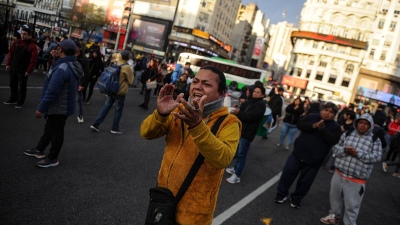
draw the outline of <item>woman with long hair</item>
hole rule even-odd
[[[90,71],[89,88],[89,92],[87,97],[86,98],[86,93],[87,87],[84,87],[83,92],[83,100],[86,104],[90,104],[90,99],[93,93],[94,85],[95,87],[98,78],[104,70],[104,65],[103,61],[101,57],[101,53],[98,51],[93,51],[89,57]]]
[[[156,59],[154,58],[152,58],[149,62],[147,66],[142,74],[142,81],[147,81],[142,83],[145,85],[145,89],[144,102],[138,106],[140,107],[147,110],[150,99],[151,89],[148,89],[146,84],[150,82],[156,80],[156,79],[158,76],[158,63]]]
[[[297,132],[298,132],[297,123],[304,112],[303,104],[300,98],[296,98],[293,102],[286,107],[285,112],[286,112],[285,117],[284,117],[279,141],[278,146],[283,146],[283,143],[287,135],[287,141],[285,147],[287,149],[289,149],[291,144],[292,143]]]

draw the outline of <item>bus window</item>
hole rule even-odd
[[[191,60],[191,65],[199,67],[201,67],[201,61],[203,60],[199,59],[195,59],[197,58]]]

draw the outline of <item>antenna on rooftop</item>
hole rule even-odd
[[[286,15],[287,10],[285,9],[282,14],[283,21],[284,19],[285,21]]]

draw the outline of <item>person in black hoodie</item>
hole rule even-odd
[[[94,86],[96,85],[98,78],[104,70],[104,63],[101,57],[101,53],[98,51],[92,51],[90,57],[89,56],[90,71],[89,88],[89,92],[87,98],[86,95],[87,86],[84,87],[83,92],[83,100],[86,104],[90,104],[90,99],[93,93]]]
[[[279,183],[277,188],[277,192],[275,202],[280,204],[284,203],[288,196],[290,187],[296,179],[298,177],[296,188],[294,192],[290,194],[291,200],[291,206],[296,209],[300,208],[300,202],[305,197],[311,186],[321,166],[331,147],[338,142],[342,133],[340,125],[334,120],[334,118],[338,110],[337,106],[331,102],[327,102],[322,108],[319,114],[311,113],[307,115],[297,123],[297,127],[301,132],[294,144],[294,150],[285,163]]]
[[[75,41],[75,43],[77,47],[75,55],[76,55],[77,59],[78,63],[79,62],[83,69],[84,74],[79,83],[78,90],[77,102],[78,108],[77,116],[78,123],[84,123],[82,106],[83,98],[84,94],[83,93],[84,88],[87,87],[90,77],[90,66],[89,61],[86,57],[79,41]]]
[[[283,95],[284,91],[285,90],[281,87],[279,87],[273,92],[272,90],[270,93],[270,99],[268,103],[268,105],[272,112],[273,122],[271,125],[271,127],[268,131],[268,133],[272,133],[278,126],[282,115],[282,109],[284,101]]]
[[[237,150],[236,154],[237,158],[235,166],[227,169],[225,171],[233,175],[225,180],[232,184],[240,182],[240,177],[244,167],[246,161],[247,153],[251,143],[254,139],[259,125],[263,117],[265,110],[266,106],[263,100],[265,96],[265,88],[262,86],[255,86],[252,94],[252,98],[248,100],[241,104],[240,108],[235,108],[231,113],[237,116],[242,123],[242,127],[241,136]]]

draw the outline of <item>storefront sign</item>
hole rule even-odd
[[[149,53],[161,56],[165,56],[165,52],[156,50],[154,49],[147,48],[142,46],[134,45],[133,44],[133,49],[138,50],[140,51]]]
[[[192,35],[200,37],[205,39],[209,39],[210,38],[210,34],[206,32],[196,29],[193,29],[192,31]]]
[[[224,43],[215,37],[211,35],[209,35],[209,39],[222,47],[224,46]]]
[[[168,4],[169,5],[153,3],[141,1],[135,1],[133,12],[133,14],[146,16],[156,18],[172,21],[174,17],[175,9],[176,11],[177,0],[170,0]]]
[[[360,86],[358,86],[357,91],[357,95],[373,99],[384,102],[399,106],[400,106],[400,97],[396,95],[383,92],[379,91],[375,89],[371,89]]]
[[[306,89],[308,82],[308,80],[306,80],[298,78],[292,77],[293,76],[284,75],[282,79],[281,83],[289,86],[304,89]]]

